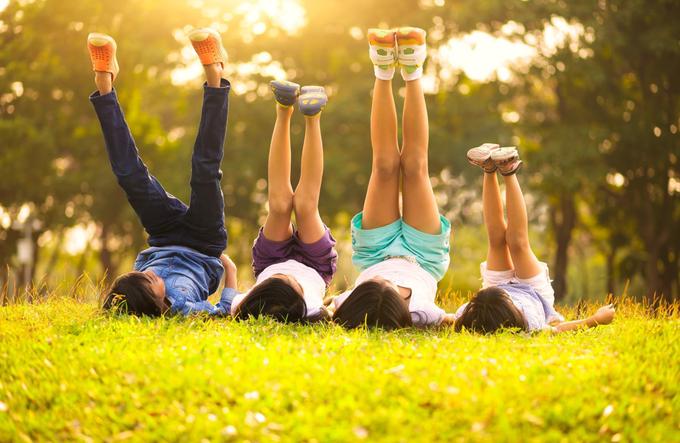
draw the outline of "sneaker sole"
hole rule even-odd
[[[270,86],[277,102],[279,105],[287,107],[293,106],[298,97],[300,89],[300,85],[295,83],[283,80],[273,80],[270,82]],[[279,99],[282,94],[290,95],[290,97],[282,97],[285,98],[290,98],[290,103],[282,103]]]
[[[386,30],[373,28],[368,30],[367,35],[368,40],[370,45],[383,47],[394,48],[396,43],[396,37],[393,30]]]
[[[110,36],[105,34],[99,33],[90,33],[87,38],[87,42],[92,45],[97,47],[101,47],[107,44],[111,44],[115,50],[117,45],[114,39]]]
[[[217,39],[217,41],[221,43],[221,35],[216,31],[210,28],[201,28],[190,31],[187,36],[191,41],[200,42],[206,40],[208,36],[212,36]]]
[[[422,45],[426,43],[426,31],[420,28],[408,27],[400,28],[396,31],[396,36],[397,44],[400,46]]]

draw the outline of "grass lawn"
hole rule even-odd
[[[393,333],[362,331],[348,332],[332,325],[286,326],[267,321],[234,322],[229,320],[179,319],[144,320],[100,315],[95,304],[59,298],[41,304],[22,304],[0,307],[0,441],[67,440],[198,441],[202,440],[235,441],[531,441],[680,441],[680,325],[677,304],[660,317],[653,317],[633,302],[621,303],[616,321],[610,326],[559,335],[540,334],[534,336],[506,334],[490,337],[456,334],[448,330],[406,330]],[[562,310],[570,318],[575,312]],[[451,309],[457,300],[448,301]]]

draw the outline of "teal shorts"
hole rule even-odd
[[[401,218],[388,225],[372,229],[362,229],[362,212],[354,216],[351,222],[352,244],[353,252],[352,261],[357,268],[362,271],[391,257],[407,256],[414,257],[420,266],[429,273],[438,281],[442,279],[450,265],[450,242],[451,226],[449,221],[440,214],[441,226],[441,232],[437,234],[428,234],[420,231],[407,224]]]

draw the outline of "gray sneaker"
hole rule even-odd
[[[472,164],[480,167],[487,173],[492,173],[496,171],[497,167],[491,158],[491,153],[498,149],[500,145],[491,143],[485,143],[480,146],[468,150],[467,155],[468,161]]]
[[[300,111],[307,116],[313,116],[321,112],[327,104],[328,98],[323,87],[319,86],[305,86],[300,89],[300,94],[298,98],[298,106]]]
[[[516,147],[502,147],[492,152],[490,157],[500,173],[504,176],[514,175],[520,168],[522,164]]]

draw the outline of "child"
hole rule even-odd
[[[447,316],[447,322],[455,321],[455,331],[465,329],[482,333],[491,333],[501,328],[518,328],[528,331],[548,329],[558,332],[610,323],[614,315],[613,305],[602,306],[593,316],[586,319],[567,322],[554,310],[554,295],[547,264],[539,261],[533,253],[529,241],[527,215],[524,199],[516,174],[522,164],[516,148],[487,143],[468,151],[467,157],[470,163],[481,167],[484,171],[483,190],[483,213],[488,236],[488,247],[487,260],[479,265],[483,281],[481,290],[467,303],[460,307],[453,318]],[[500,188],[497,180],[496,171],[500,172],[504,179],[506,188],[507,225],[504,219]]]
[[[219,34],[211,29],[197,29],[188,35],[204,66],[207,79],[204,90],[202,115],[192,159],[191,197],[189,206],[166,192],[156,178],[150,175],[138,152],[112,86],[119,72],[116,56],[116,42],[108,35],[95,33],[88,35],[88,48],[95,73],[95,81],[98,91],[90,96],[101,125],[112,169],[149,236],[148,242],[151,247],[141,252],[135,261],[134,271],[118,276],[105,296],[103,307],[107,309],[120,309],[134,315],[160,316],[168,312],[186,314],[204,312],[215,315],[227,315],[229,303],[235,294],[236,280],[236,269],[232,261],[221,252],[226,248],[227,236],[224,224],[224,205],[220,182],[222,173],[220,169],[226,128],[230,83],[221,77],[226,56]],[[226,268],[225,286],[218,304],[214,306],[206,300],[217,288]]]
[[[402,28],[395,30],[369,29],[368,34],[370,57],[374,65],[375,83],[373,94],[371,116],[372,169],[362,212],[352,218],[353,263],[361,270],[354,287],[333,300],[335,322],[349,328],[365,325],[392,329],[414,325],[420,326],[437,325],[444,320],[445,312],[434,303],[438,281],[444,276],[449,264],[449,250],[450,224],[439,212],[428,174],[428,117],[421,81],[423,63],[426,57],[425,31],[417,28]],[[406,83],[406,91],[403,113],[403,136],[401,153],[398,145],[396,109],[391,86],[397,62],[401,68],[401,74]],[[403,213],[400,213],[399,196],[400,179],[403,180]]]
[[[269,212],[265,223],[253,245],[253,269],[257,280],[255,285],[249,292],[237,295],[232,304],[231,312],[234,317],[243,319],[252,316],[267,315],[284,322],[314,321],[327,317],[323,302],[324,294],[336,270],[337,254],[334,248],[336,242],[320,217],[318,205],[323,173],[323,150],[320,126],[320,114],[328,100],[323,87],[315,86],[300,87],[294,83],[282,81],[272,81],[271,86],[277,102],[276,109],[277,116],[272,137],[268,162],[268,190]],[[301,175],[295,191],[291,185],[290,173],[291,165],[290,123],[296,99],[300,110],[304,114],[306,127],[301,160]],[[294,211],[298,228],[291,226],[291,216]]]

